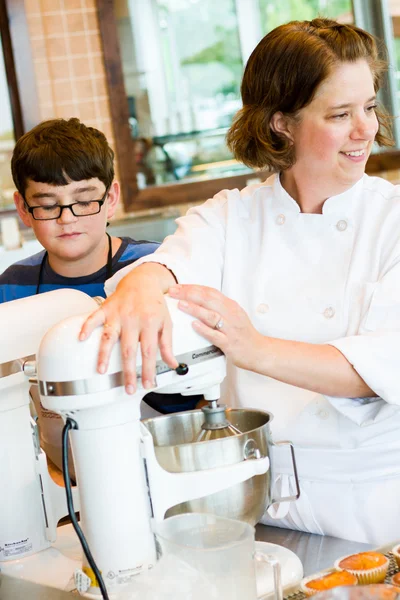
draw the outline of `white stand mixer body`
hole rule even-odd
[[[32,360],[42,338],[48,328],[67,316],[93,310],[98,305],[92,298],[75,290],[60,290],[0,305],[0,327],[3,332],[0,350],[0,479],[2,490],[0,497],[0,561],[12,561],[46,549],[54,539],[57,520],[67,513],[64,491],[54,484],[48,475],[45,456],[36,443],[35,424],[29,414],[29,382],[23,366],[28,360]],[[49,492],[46,496],[46,507],[44,490]]]
[[[124,400],[100,409],[88,409],[75,416],[80,428],[70,432],[70,436],[81,502],[81,525],[96,562],[101,570],[107,587],[127,582],[141,570],[153,567],[157,559],[154,538],[151,528],[151,509],[143,459],[141,453],[139,410],[139,402]],[[94,576],[85,558],[84,570],[94,582]],[[122,393],[122,387],[117,392]]]
[[[29,409],[29,386],[23,374],[16,374],[0,380],[0,395],[7,399],[0,403],[0,480],[2,484],[2,492],[0,496],[0,561],[12,560],[24,557],[49,547],[50,542],[46,537],[45,519],[40,480],[37,469],[37,460],[35,455],[32,424]]]

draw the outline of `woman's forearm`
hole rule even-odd
[[[255,357],[253,370],[283,382],[329,396],[353,398],[360,397],[372,397],[377,395],[369,387],[340,351],[333,346],[322,344],[314,344],[283,340],[275,338],[263,337],[260,344],[260,350]]]
[[[292,341],[264,336],[254,327],[247,314],[236,301],[228,298],[215,289],[196,285],[178,285],[171,288],[168,293],[180,301],[178,307],[198,320],[193,321],[194,328],[203,336],[221,349],[234,365],[240,368],[258,373],[298,387],[326,395],[346,398],[371,397],[376,395],[363,380],[341,352],[334,347],[327,344],[315,344]],[[216,326],[221,321],[221,327]]]

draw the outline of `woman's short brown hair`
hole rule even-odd
[[[311,102],[318,87],[331,73],[333,68],[339,64],[364,59],[368,62],[373,76],[375,92],[381,87],[383,74],[388,64],[380,58],[377,42],[371,34],[353,25],[345,25],[326,18],[318,18],[311,21],[294,21],[275,28],[262,39],[251,55],[245,69],[241,89],[243,107],[236,115],[227,136],[227,143],[237,159],[251,167],[266,168],[276,172],[290,168],[295,163],[295,149],[287,138],[274,132],[270,124],[272,116],[279,111],[289,118],[296,118],[297,112]],[[381,107],[376,110],[379,127],[375,140],[380,146],[393,146],[393,141],[390,128],[390,119]]]

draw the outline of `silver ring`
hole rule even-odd
[[[221,318],[216,324],[214,328],[217,330],[222,330],[222,329],[224,325],[223,319]]]

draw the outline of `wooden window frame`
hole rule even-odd
[[[33,62],[29,38],[29,31],[26,19],[24,0],[0,0],[0,24],[1,44],[3,53],[5,70],[8,86],[15,141],[40,121]],[[0,210],[0,218],[16,214],[16,209]],[[24,227],[22,223],[19,224]]]
[[[134,141],[130,133],[128,105],[124,82],[116,19],[113,0],[97,0],[99,22],[103,48],[106,74],[111,103],[112,119],[125,208],[127,212],[149,208],[162,207],[204,200],[210,197],[222,189],[243,188],[246,184],[247,180],[258,176],[265,177],[268,173],[249,173],[236,176],[225,177],[196,182],[150,186],[144,189],[138,189],[136,179],[136,166],[131,158],[134,153]],[[400,169],[400,150],[391,150],[371,155],[367,163],[366,170],[367,174],[374,174],[395,169]]]
[[[97,10],[101,35],[115,141],[116,156],[118,164],[125,211],[129,212],[151,208],[159,208],[204,200],[225,188],[241,188],[246,185],[247,180],[257,176],[265,177],[267,173],[251,173],[196,182],[153,186],[139,190],[137,186],[135,163],[132,159],[134,152],[134,141],[131,137],[127,97],[125,89],[113,0],[97,0]],[[0,27],[7,79],[9,84],[11,104],[16,139],[40,122],[40,117],[35,76],[24,4],[24,0],[0,0]],[[400,168],[400,150],[394,150],[372,155],[367,164],[366,173],[376,173]]]
[[[137,169],[132,158],[134,154],[134,140],[130,134],[128,102],[124,81],[116,20],[113,0],[97,0],[97,8],[110,103],[111,115],[114,133],[116,155],[118,162],[120,181],[125,211],[128,213],[132,211],[189,203],[204,200],[215,194],[223,188],[241,188],[245,186],[248,179],[260,175],[252,172],[235,176],[225,177],[196,182],[150,186],[144,189],[138,189],[137,182]]]
[[[12,115],[16,140],[33,127],[40,121],[40,115],[34,68],[30,43],[30,35],[25,12],[24,0],[0,0],[0,27],[6,75],[9,89]]]

